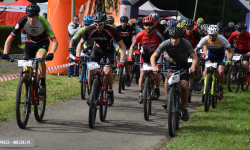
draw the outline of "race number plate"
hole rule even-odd
[[[18,66],[27,66],[32,67],[33,61],[34,60],[18,60]]]
[[[193,59],[192,58],[188,58],[188,63],[192,63],[193,61]]]
[[[233,56],[232,60],[238,61],[239,59],[240,61],[240,56]]]
[[[87,69],[89,70],[93,70],[101,67],[100,66],[97,62],[87,62]]]
[[[209,68],[209,67],[216,68],[217,68],[217,63],[206,63],[206,67]]]
[[[143,70],[152,70],[152,66],[149,65],[145,63],[143,65]]]
[[[173,84],[180,81],[180,77],[179,74],[172,74],[169,79],[168,82],[169,85]]]

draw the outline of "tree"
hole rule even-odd
[[[109,10],[112,8],[114,11],[115,9],[116,14],[118,13],[118,9],[119,1],[117,0],[95,0],[94,13],[96,12],[103,11],[101,12],[106,12],[106,9]]]

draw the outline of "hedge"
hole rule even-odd
[[[6,40],[7,38],[10,34],[14,28],[15,26],[4,25],[0,25],[0,47],[3,48]],[[16,47],[22,43],[21,40],[21,33],[19,33],[13,41],[11,45],[12,47]]]

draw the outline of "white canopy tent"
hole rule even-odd
[[[48,6],[48,2],[43,2],[45,3],[37,3],[37,4],[40,8],[41,9],[39,15],[41,16],[44,14],[42,13],[47,13]]]

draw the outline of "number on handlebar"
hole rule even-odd
[[[87,62],[87,70],[93,70],[101,67],[100,66],[97,62],[96,62]]]
[[[169,86],[170,85],[176,83],[180,81],[180,75],[178,74],[173,73],[170,77],[168,81]]]
[[[33,60],[18,60],[18,66],[27,66],[32,67],[33,63]]]
[[[213,68],[217,68],[217,63],[207,63],[205,64],[207,68],[212,67]]]
[[[152,66],[151,66],[146,63],[144,63],[143,66],[143,70],[152,70]]]

